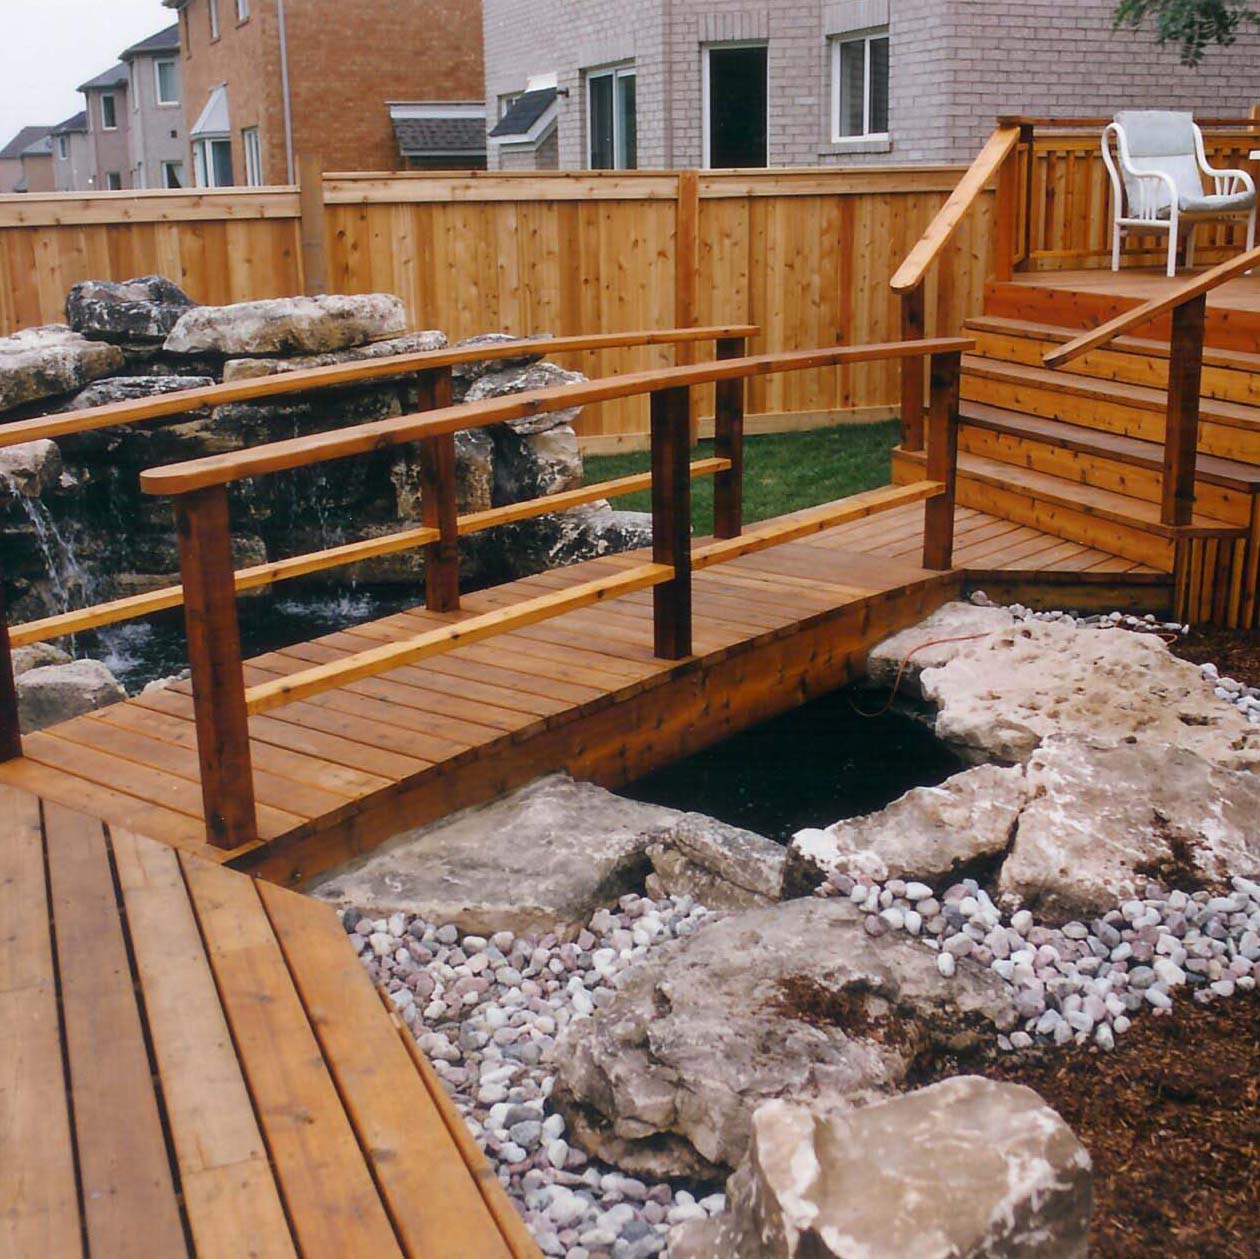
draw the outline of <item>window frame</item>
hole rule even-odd
[[[155,100],[158,107],[179,107],[182,103],[182,85],[179,81],[178,57],[163,57],[154,59]],[[176,76],[177,96],[173,99],[164,98],[162,94],[162,80],[161,69],[162,65],[169,65]]]
[[[638,170],[637,153],[637,100],[637,67],[635,62],[629,61],[585,71],[585,107],[586,157],[587,169]],[[596,168],[593,163],[594,134],[592,124],[592,96],[595,83],[604,79],[611,79],[613,135],[612,139],[613,165],[607,168]],[[626,78],[635,78],[635,160],[633,166],[626,163],[626,138],[624,124],[618,108],[620,98],[618,92],[619,83]]]
[[[260,128],[256,125],[241,130],[242,148],[245,164],[245,185],[251,187],[259,187],[263,185]]]
[[[881,131],[871,131],[872,99],[871,94],[872,42],[885,41],[891,54],[890,30],[888,26],[881,26],[831,36],[831,143],[838,144],[857,142],[888,142],[891,137],[890,123]],[[847,134],[842,131],[841,120],[843,101],[843,47],[854,44],[863,44],[863,128],[861,132]],[[889,56],[889,74],[888,99],[884,102],[886,113],[891,114],[891,56]]]
[[[771,106],[769,40],[764,38],[738,41],[718,41],[702,45],[701,121],[702,131],[702,169],[712,169],[711,154],[711,75],[710,58],[713,51],[722,51],[746,48],[766,49],[766,168],[770,167],[770,112]]]
[[[183,177],[184,161],[175,159],[165,159],[160,162],[159,168],[160,188],[168,190],[176,188],[182,189],[186,187]],[[168,172],[172,168],[177,168],[181,181],[176,185],[171,184],[168,179]]]
[[[57,135],[58,149],[58,161],[66,161],[69,159],[69,136],[65,134]]]
[[[196,138],[192,143],[195,186],[201,188],[235,187],[235,172],[231,151],[232,147],[230,135],[215,135]],[[217,183],[214,158],[216,145],[228,145],[229,164],[232,168],[232,180],[228,183]]]
[[[208,0],[208,13],[210,37],[211,42],[217,41],[220,37],[221,33],[218,0]]]
[[[250,6],[250,0],[235,0],[236,24],[241,25],[248,21],[251,15]]]
[[[114,92],[105,92],[100,95],[100,111],[102,131],[118,131],[118,114],[116,96]],[[106,105],[108,100],[113,116],[113,123],[107,121]]]
[[[108,171],[105,175],[105,190],[110,191],[123,191],[122,174],[118,171]]]

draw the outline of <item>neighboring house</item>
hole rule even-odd
[[[390,102],[388,106],[401,166],[406,169],[484,169],[486,165],[486,116],[483,102]]]
[[[35,193],[56,191],[53,152],[53,129],[50,128],[48,134],[32,142],[21,153],[22,178],[16,191]]]
[[[51,133],[54,187],[58,191],[91,191],[95,185],[96,171],[94,147],[90,136],[86,111],[80,111],[54,128]]]
[[[174,24],[126,49],[120,56],[129,73],[129,163],[131,186],[137,188],[180,188],[188,185],[188,144],[184,120],[179,27]]]
[[[319,155],[326,169],[390,170],[405,165],[441,165],[458,156],[457,167],[478,164],[475,153],[442,153],[440,145],[466,144],[464,117],[457,112],[441,120],[454,125],[398,131],[399,124],[426,120],[393,112],[440,105],[456,111],[479,99],[483,89],[480,0],[256,0],[162,0],[179,14],[184,104],[194,179],[199,186],[278,184],[294,181],[299,154]]]
[[[999,113],[1043,116],[1104,115],[1129,107],[1186,107],[1211,116],[1244,116],[1260,95],[1260,32],[1245,27],[1232,47],[1212,50],[1199,71],[1180,67],[1175,47],[1159,48],[1148,32],[1112,31],[1113,0],[800,0],[723,4],[708,0],[591,0],[578,6],[564,0],[484,0],[484,33],[491,168],[650,168],[806,165],[861,162],[957,162],[973,156]]]
[[[22,154],[30,146],[47,138],[53,128],[45,126],[28,126],[22,128],[0,151],[0,196],[27,191],[24,185],[24,176]]]
[[[121,62],[79,86],[86,103],[85,110],[92,151],[92,172],[95,182],[89,185],[97,190],[118,190],[131,187],[129,80],[128,67]]]

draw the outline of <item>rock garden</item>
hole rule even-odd
[[[930,726],[966,763],[938,785],[915,788],[872,813],[800,829],[786,846],[705,816],[634,801],[559,776],[396,840],[312,889],[339,906],[357,950],[417,1035],[547,1254],[572,1258],[681,1257],[1253,1254],[1260,1212],[1247,1167],[1260,1129],[1253,1065],[1260,958],[1260,677],[1231,678],[1169,650],[1182,628],[1119,615],[1085,618],[990,607],[981,595],[883,643],[871,654],[864,712],[891,701]]]

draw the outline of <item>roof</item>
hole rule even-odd
[[[57,135],[80,132],[86,133],[88,129],[87,115],[85,111],[80,111],[53,128],[52,133]]]
[[[206,104],[196,121],[189,131],[190,138],[205,136],[221,136],[230,135],[231,129],[227,89],[225,83],[210,89]]]
[[[49,135],[53,129],[48,126],[26,126],[21,129],[11,140],[0,149],[0,160],[13,160],[19,158],[28,147]]]
[[[556,100],[558,94],[556,86],[525,92],[515,101],[490,133],[491,138],[533,138],[530,133],[543,119]]]
[[[129,83],[129,68],[120,62],[109,69],[80,85],[77,90],[82,91],[123,87]]]
[[[486,149],[485,110],[482,104],[427,102],[414,104],[390,103],[390,114],[400,154],[404,156],[483,155]]]
[[[52,135],[53,129],[49,129],[46,133],[29,144],[22,152],[20,156],[24,157],[45,156],[52,155]]]
[[[177,51],[180,49],[180,36],[178,24],[173,24],[130,46],[120,54],[122,60],[127,61],[138,55],[153,54]]]

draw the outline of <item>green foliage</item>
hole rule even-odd
[[[1260,12],[1245,0],[1118,0],[1114,14],[1115,26],[1137,28],[1153,20],[1158,44],[1180,44],[1180,58],[1185,66],[1198,66],[1210,44],[1227,46],[1233,43],[1242,24],[1260,21]]]

